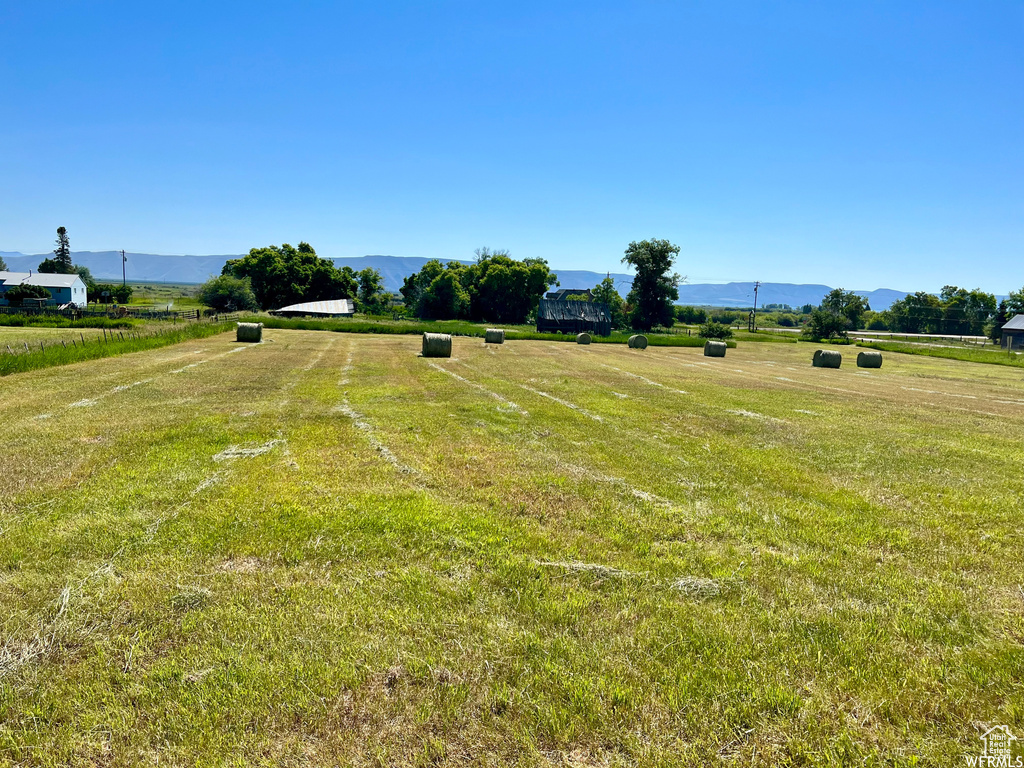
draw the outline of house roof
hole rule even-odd
[[[77,274],[63,274],[16,272],[8,272],[0,271],[0,283],[8,287],[19,284],[33,285],[48,288],[69,288],[77,281],[81,281],[81,277]]]
[[[354,303],[349,299],[338,299],[303,303],[291,305],[272,311],[272,314],[282,314],[337,315],[354,314]]]
[[[1006,323],[1002,328],[1002,330],[1024,330],[1024,314],[1018,314]]]
[[[541,299],[538,308],[538,316],[544,320],[557,321],[569,321],[582,320],[592,322],[610,322],[611,318],[609,310],[606,304],[586,301],[580,301]]]

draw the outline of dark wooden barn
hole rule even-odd
[[[608,336],[611,332],[611,318],[608,306],[604,303],[550,299],[540,299],[537,318],[537,332],[575,334],[583,332],[601,336]]]
[[[1003,326],[1001,330],[1001,345],[1004,349],[1013,350],[1024,348],[1024,314],[1018,314]]]

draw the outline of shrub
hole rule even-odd
[[[46,288],[39,286],[23,284],[18,284],[7,290],[2,296],[7,300],[9,305],[13,307],[20,307],[25,299],[49,299],[52,295]]]
[[[732,329],[725,325],[714,321],[709,321],[700,326],[698,333],[701,338],[708,339],[724,340],[733,337]]]
[[[204,305],[218,312],[252,311],[258,309],[258,303],[252,288],[250,278],[239,278],[232,275],[221,275],[210,280],[203,284],[199,290],[198,298]]]

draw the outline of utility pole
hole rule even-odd
[[[760,281],[755,281],[754,286],[754,299],[753,308],[750,314],[749,330],[752,332],[756,332],[756,314],[758,290],[759,290],[761,283]]]
[[[126,258],[125,251],[121,249],[122,260],[123,282],[123,286],[127,285],[126,284]]]

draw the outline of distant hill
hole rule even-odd
[[[129,281],[142,282],[201,283],[220,273],[225,261],[241,255],[163,255],[127,253],[126,275]],[[722,284],[688,284],[680,286],[679,304],[726,307],[750,307],[753,301],[753,282],[734,282]],[[388,291],[397,292],[406,276],[419,270],[429,259],[418,257],[401,257],[382,255],[370,255],[361,257],[344,257],[332,259],[339,266],[348,266],[357,271],[371,266],[382,274],[385,287]],[[812,284],[762,283],[758,296],[758,305],[787,304],[795,308],[807,304],[817,305],[831,288],[825,285]],[[121,257],[118,251],[73,252],[72,256],[76,264],[87,266],[98,280],[121,280]],[[556,270],[561,288],[594,288],[608,273],[582,270]],[[34,271],[40,262],[52,254],[27,255],[15,252],[0,252],[12,271]],[[873,310],[886,310],[893,302],[906,296],[908,292],[886,289],[856,292],[868,298]],[[617,289],[624,297],[632,287],[632,276],[621,273],[611,273]]]

